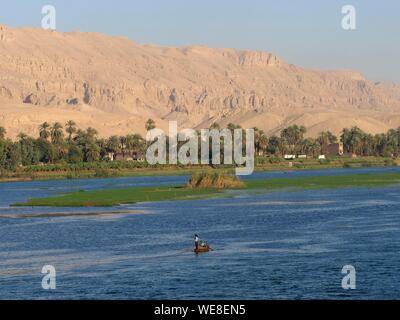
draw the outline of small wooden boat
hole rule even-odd
[[[207,244],[202,244],[204,245],[199,245],[198,248],[194,248],[194,251],[196,254],[209,252],[211,249],[209,245]]]

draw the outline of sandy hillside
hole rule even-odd
[[[230,122],[239,123],[246,127],[258,126],[271,134],[290,124],[301,124],[307,127],[311,136],[328,129],[338,133],[345,127],[356,125],[371,133],[383,132],[392,127],[400,127],[400,86],[389,83],[374,84],[364,79],[357,71],[326,71],[308,70],[289,64],[272,53],[243,51],[202,47],[170,48],[140,45],[126,38],[112,37],[94,33],[62,33],[33,29],[13,29],[0,25],[0,126],[5,126],[11,138],[21,131],[36,135],[38,125],[43,122],[75,120],[80,127],[96,127],[103,136],[136,132],[144,134],[144,123],[147,118],[153,118],[159,127],[165,128],[167,119],[177,119],[181,127],[206,127],[215,122],[225,125]]]

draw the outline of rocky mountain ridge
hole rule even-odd
[[[11,136],[15,136],[19,131],[36,134],[38,124],[44,121],[66,121],[73,118],[81,127],[95,126],[101,135],[122,134],[133,132],[144,133],[144,123],[147,118],[153,118],[161,128],[166,128],[166,120],[178,120],[180,127],[204,128],[215,122],[225,125],[231,121],[247,127],[256,126],[271,134],[288,125],[296,123],[307,126],[310,136],[328,128],[337,133],[344,127],[356,125],[372,133],[382,132],[391,127],[400,126],[400,86],[388,83],[375,84],[364,79],[360,73],[352,71],[328,71],[308,70],[290,64],[272,53],[227,49],[215,49],[199,46],[172,48],[138,44],[124,37],[111,37],[96,33],[83,33],[79,32],[63,33],[27,28],[15,29],[0,25],[0,125],[5,126]]]

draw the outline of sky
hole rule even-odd
[[[57,13],[57,31],[91,31],[114,35],[126,36],[137,42],[167,46],[205,45],[212,47],[218,47],[268,51],[276,54],[289,62],[303,67],[317,69],[351,69],[360,71],[370,81],[394,81],[400,83],[400,0],[394,0],[274,0],[115,0],[111,1],[101,0],[1,0],[0,13],[0,23],[13,27],[27,26],[40,27],[42,18],[41,12],[43,5],[54,5]],[[341,11],[344,5],[353,5],[356,10],[356,30],[344,30],[341,25],[344,15]]]

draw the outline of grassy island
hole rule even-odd
[[[360,187],[372,187],[396,185],[400,184],[400,173],[372,173],[370,174],[357,174],[338,176],[327,176],[292,178],[281,178],[258,180],[248,180],[231,188],[216,188],[211,185],[207,187],[174,186],[116,189],[89,191],[72,192],[53,197],[45,198],[29,199],[26,203],[16,204],[14,206],[80,207],[97,206],[110,206],[142,202],[168,201],[177,200],[190,200],[218,196],[230,197],[233,193],[226,191],[235,189],[238,192],[250,192],[265,193],[283,189],[290,190],[318,189],[335,188]],[[202,179],[208,179],[204,175]],[[219,179],[215,177],[210,179]]]

